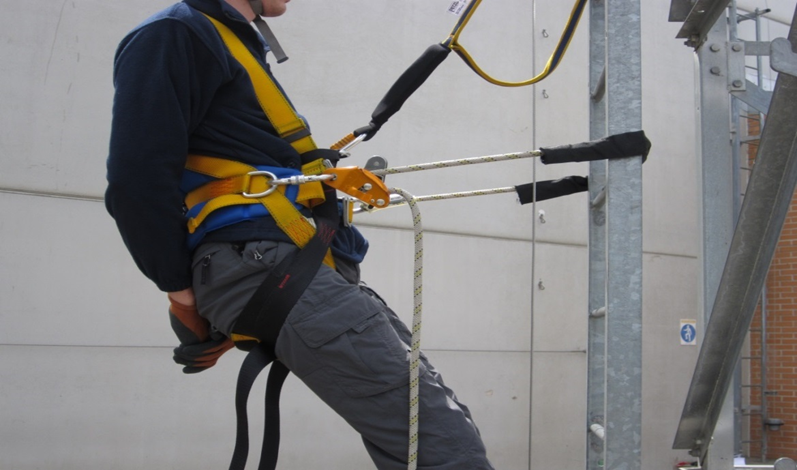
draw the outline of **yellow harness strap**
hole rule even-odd
[[[315,228],[284,195],[286,187],[280,187],[263,197],[245,197],[243,193],[256,194],[265,192],[270,186],[267,176],[256,174],[259,169],[243,163],[225,159],[195,155],[188,155],[186,169],[214,177],[218,180],[210,182],[192,191],[186,196],[185,203],[189,209],[199,203],[206,202],[198,214],[188,221],[189,232],[193,234],[207,216],[214,211],[228,206],[259,203],[264,205],[280,228],[301,249],[315,235]],[[279,135],[288,142],[300,154],[318,149],[304,121],[298,115],[276,84],[257,60],[232,30],[217,20],[205,14],[217,30],[230,52],[247,71],[260,106]],[[300,185],[296,202],[310,208],[324,201],[323,183],[313,182]],[[302,173],[308,175],[322,174],[326,167],[320,159],[302,166]],[[334,268],[331,252],[327,251],[324,263]]]
[[[246,204],[263,204],[274,219],[280,229],[300,248],[304,247],[315,234],[315,228],[301,213],[285,195],[286,186],[281,186],[266,196],[257,198],[243,196],[244,192],[256,193],[265,191],[269,186],[265,178],[252,178],[248,173],[258,170],[257,168],[238,162],[206,156],[190,155],[187,160],[186,169],[199,173],[223,179],[205,185],[191,192],[186,198],[186,205],[190,208],[199,203],[207,201],[195,218],[188,219],[188,233],[193,233],[210,213],[224,207]],[[227,186],[230,192],[214,195],[205,188],[211,184],[214,191],[220,187],[218,183]],[[324,263],[334,268],[334,262],[330,251],[325,254]],[[239,176],[242,171],[249,183],[260,182],[260,186],[254,185],[235,186],[246,178]]]
[[[218,31],[223,41],[232,54],[247,71],[261,107],[280,136],[288,141],[301,154],[317,148],[304,122],[297,114],[291,105],[265,70],[232,30],[217,20],[203,13],[208,18]]]
[[[264,174],[258,174],[257,168],[242,163],[224,159],[195,155],[189,155],[186,164],[186,169],[217,178],[217,180],[209,182],[191,191],[185,198],[185,203],[189,210],[199,203],[225,195],[234,194],[261,194],[270,188],[269,180]],[[323,189],[319,182],[300,184],[296,202],[311,208],[315,203],[324,201]],[[320,159],[302,166],[302,173],[306,175],[317,175],[323,173],[324,165]]]

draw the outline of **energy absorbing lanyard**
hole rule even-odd
[[[556,69],[564,56],[573,37],[588,0],[576,0],[563,32],[543,71],[535,77],[519,82],[509,82],[496,79],[486,73],[475,61],[459,42],[459,37],[475,13],[482,0],[473,0],[465,9],[449,35],[442,43],[432,45],[405,71],[391,87],[372,113],[371,122],[367,125],[357,129],[334,144],[331,149],[347,149],[357,140],[370,140],[387,120],[401,108],[404,103],[425,81],[446,58],[451,51],[456,52],[474,72],[492,84],[507,87],[520,87],[535,84],[547,77]]]

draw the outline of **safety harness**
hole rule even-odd
[[[233,327],[231,338],[238,348],[249,352],[239,372],[236,394],[237,436],[230,470],[244,469],[248,454],[248,425],[246,405],[253,382],[262,370],[272,363],[267,384],[265,433],[259,469],[275,469],[279,443],[279,395],[288,370],[276,357],[274,350],[279,332],[289,313],[317,272],[322,262],[334,269],[334,262],[329,247],[338,229],[339,219],[336,190],[340,190],[376,207],[388,206],[389,194],[381,180],[358,168],[335,168],[341,152],[317,147],[307,127],[267,72],[232,30],[209,15],[205,15],[216,29],[231,54],[246,69],[262,109],[280,137],[288,141],[301,156],[303,165],[301,172],[291,169],[263,166],[253,166],[227,159],[198,155],[188,155],[182,186],[186,194],[189,246],[195,247],[207,232],[242,221],[270,215],[282,231],[301,249],[294,255],[288,256],[272,269],[247,303]],[[314,224],[304,214],[310,209]]]

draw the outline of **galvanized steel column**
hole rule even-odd
[[[728,78],[727,19],[723,13],[708,34],[706,41],[697,51],[700,77],[699,96],[701,135],[700,149],[702,202],[701,206],[702,234],[701,251],[703,266],[703,285],[701,292],[703,311],[703,321],[708,324],[733,234],[735,217],[733,177],[734,173],[729,123],[730,105],[727,83]],[[733,394],[726,396],[713,438],[707,467],[713,470],[728,470],[733,467],[734,439]]]
[[[587,375],[587,417],[585,426],[587,430],[587,445],[586,470],[600,470],[604,468],[605,402],[605,317],[606,295],[606,214],[605,203],[606,161],[601,161],[590,162],[589,183],[589,279]],[[590,8],[590,139],[594,140],[606,137],[605,66],[606,53],[605,36],[605,0],[591,0]]]
[[[609,161],[607,165],[606,206],[607,240],[606,387],[606,414],[605,469],[641,469],[642,308],[642,158],[635,157]],[[641,33],[640,0],[606,0],[606,84],[607,130],[609,135],[642,129],[641,88]]]

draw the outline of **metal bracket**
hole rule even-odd
[[[771,42],[770,64],[772,69],[780,73],[785,73],[797,78],[797,55],[793,52],[791,42],[785,38],[777,38]]]
[[[383,170],[387,168],[387,160],[381,156],[375,155],[368,159],[364,167],[365,169],[370,171],[379,170]],[[386,175],[383,175],[378,177],[384,182]]]
[[[728,69],[728,89],[731,91],[743,91],[746,89],[745,66],[745,45],[743,41],[734,41],[728,43],[727,51]]]
[[[691,9],[686,17],[683,21],[683,25],[676,38],[684,38],[688,40],[684,43],[688,46],[697,49],[702,46],[706,40],[708,33],[711,29],[724,13],[726,8],[731,0],[695,0],[691,2]],[[678,1],[674,1],[675,5],[671,4],[671,16],[678,18],[683,17],[683,13],[689,6],[682,0]]]

